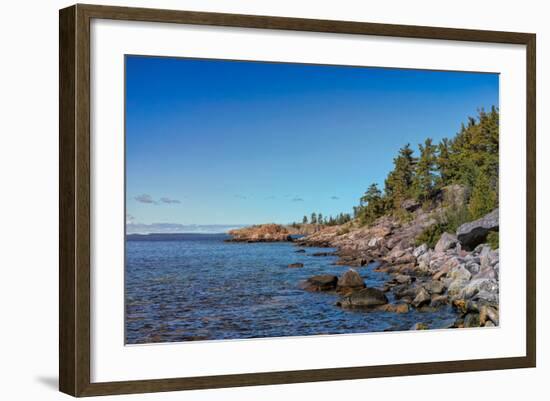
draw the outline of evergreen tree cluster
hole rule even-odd
[[[428,204],[442,188],[451,184],[460,184],[469,188],[471,195],[466,206],[470,219],[478,219],[498,206],[499,146],[499,110],[493,106],[489,113],[479,109],[477,118],[470,117],[467,123],[462,125],[460,131],[451,139],[446,138],[436,145],[429,137],[418,148],[419,153],[416,157],[409,143],[401,148],[393,161],[394,167],[385,180],[383,191],[379,189],[376,183],[371,184],[361,198],[358,206],[354,208],[354,214],[361,224],[370,224],[379,217],[386,214],[401,215],[404,211],[402,205],[405,200],[413,199],[423,204]]]
[[[344,224],[352,220],[351,214],[347,213],[341,213],[333,217],[332,215],[328,216],[323,216],[322,213],[312,213],[308,219],[308,216],[304,216],[302,220],[302,224],[311,224],[331,226]],[[293,224],[298,224],[297,222]]]

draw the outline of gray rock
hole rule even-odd
[[[452,257],[446,260],[442,259],[437,262],[439,263],[434,263],[430,262],[430,269],[436,272],[433,277],[434,280],[437,280],[449,274],[453,269],[457,268],[461,264],[460,260],[456,257]]]
[[[480,265],[471,260],[470,260],[466,262],[464,266],[472,275],[476,275],[480,270]]]
[[[489,232],[499,230],[499,209],[497,208],[488,214],[477,220],[463,224],[457,229],[457,238],[466,250],[470,250],[474,248],[485,241]]]
[[[447,277],[454,281],[458,279],[461,280],[469,281],[470,280],[472,276],[470,272],[463,266],[465,265],[459,265],[456,267],[452,268],[448,274],[447,273]]]
[[[410,284],[412,281],[412,277],[408,275],[400,274],[399,274],[395,276],[395,281],[396,281],[400,284]]]
[[[393,292],[396,299],[409,298],[413,299],[416,297],[417,289],[406,284],[402,285],[401,285],[394,287]]]
[[[498,301],[498,284],[496,280],[490,279],[474,279],[464,286],[460,293],[460,298],[465,299],[469,299],[473,298],[479,293],[483,292],[482,295],[483,298],[477,297],[480,299],[492,300],[496,297]],[[487,294],[494,294],[491,296],[485,295]]]
[[[433,295],[431,299],[431,305],[436,308],[440,306],[442,306],[448,303],[448,296],[444,295]]]
[[[485,303],[492,305],[498,305],[499,303],[499,297],[498,293],[488,292],[490,291],[481,290],[483,291],[480,291],[472,297],[472,300]]]
[[[394,260],[393,263],[398,264],[416,263],[416,259],[412,253],[406,252],[404,254]]]
[[[424,243],[413,250],[413,256],[417,258],[424,254],[428,251],[428,247],[427,244]]]
[[[458,241],[456,236],[452,234],[446,232],[441,235],[441,236],[434,249],[436,253],[437,252],[444,252],[455,247]]]
[[[355,291],[350,295],[341,299],[337,304],[338,306],[345,307],[363,307],[367,308],[387,304],[388,300],[384,293],[378,289],[372,288],[365,288],[358,291]]]
[[[440,281],[433,280],[424,285],[424,288],[431,294],[440,294],[444,292],[445,290],[445,284]]]
[[[422,287],[417,291],[417,292],[416,296],[412,302],[412,305],[417,308],[421,307],[421,306],[429,304],[431,300],[431,297],[427,290]]]
[[[498,274],[494,267],[499,263],[499,253],[494,251],[487,246],[483,246],[480,251],[479,257],[480,259],[480,269],[474,278],[479,278],[496,279],[498,276]]]
[[[468,284],[468,280],[460,279],[455,279],[457,280],[449,281],[447,293],[453,300],[463,298],[461,295],[461,292],[466,285]]]
[[[496,279],[498,276],[495,270],[492,266],[486,266],[480,270],[474,277],[476,279]]]

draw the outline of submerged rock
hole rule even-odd
[[[404,303],[399,303],[401,304],[388,304],[380,305],[374,308],[378,311],[389,312],[401,314],[409,312],[409,308],[408,304]]]
[[[363,288],[365,289],[358,290],[343,298],[337,303],[338,306],[345,307],[361,307],[368,308],[387,304],[388,300],[385,294],[380,290],[373,288]]]
[[[309,278],[305,281],[302,287],[308,291],[328,291],[336,289],[338,278],[332,275],[317,275]]]
[[[320,257],[334,256],[336,254],[333,252],[315,252],[317,253],[312,253],[311,256]]]
[[[300,268],[304,267],[304,264],[302,263],[293,263],[288,265],[289,268]]]

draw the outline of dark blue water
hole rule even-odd
[[[449,308],[433,313],[410,312],[405,314],[342,309],[334,305],[338,298],[336,294],[307,292],[299,288],[300,282],[313,275],[322,274],[342,275],[349,267],[333,265],[337,257],[313,257],[311,253],[332,251],[330,248],[306,248],[306,253],[296,253],[296,247],[291,243],[224,243],[225,234],[187,234],[176,239],[128,240],[126,244],[126,344],[199,340],[210,340],[373,332],[389,330],[407,330],[415,323],[421,321],[433,327],[444,327],[454,320],[454,314]],[[372,265],[357,269],[369,287],[380,287],[390,278],[387,274],[374,272]],[[288,268],[289,263],[303,262],[304,268]]]

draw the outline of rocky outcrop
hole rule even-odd
[[[409,212],[413,212],[417,210],[422,206],[420,202],[414,199],[407,199],[401,203],[401,207],[407,211]]]
[[[275,224],[266,224],[262,225],[258,225],[229,231],[228,234],[233,238],[226,240],[229,242],[246,242],[250,243],[259,242],[271,242],[292,241],[291,235],[288,229],[283,226]]]
[[[488,214],[477,220],[463,224],[457,230],[457,237],[465,250],[473,250],[478,245],[484,243],[490,231],[499,231],[499,209],[497,208]]]

